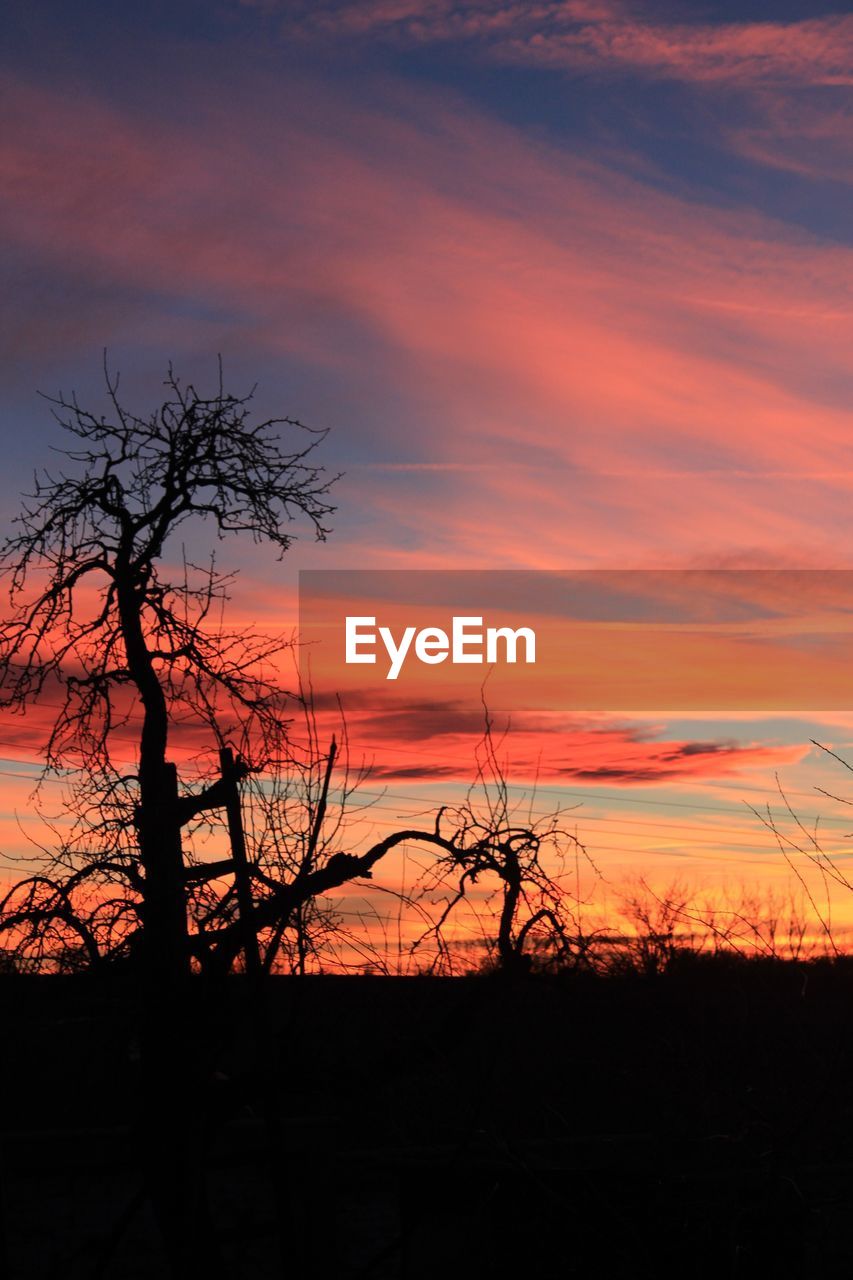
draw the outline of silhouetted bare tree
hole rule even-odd
[[[762,810],[752,805],[748,806],[772,835],[789,869],[797,881],[803,897],[803,904],[809,908],[818,924],[826,952],[837,957],[841,955],[841,949],[833,934],[833,890],[853,891],[853,879],[844,872],[845,853],[841,855],[826,848],[827,839],[818,817],[809,827],[794,809],[777,776],[776,782],[781,810],[775,810],[769,801]],[[853,772],[853,765],[836,751],[813,739],[812,744],[849,772]],[[853,806],[853,799],[822,787],[815,787],[816,792],[830,800],[845,806]],[[793,922],[790,927],[796,937],[798,926]]]
[[[283,695],[269,667],[282,641],[222,627],[220,611],[229,583],[211,556],[206,568],[193,564],[178,544],[175,535],[206,523],[217,539],[237,534],[285,553],[300,519],[320,539],[327,534],[329,480],[311,458],[321,436],[289,418],[252,421],[250,397],[226,393],[221,378],[212,395],[202,395],[169,370],[164,403],[146,417],[129,411],[105,367],[110,413],[101,416],[82,407],[75,396],[51,399],[54,415],[73,439],[57,471],[40,475],[0,556],[9,590],[10,614],[0,628],[0,704],[25,713],[35,704],[56,707],[46,747],[46,768],[83,767],[84,797],[100,816],[100,832],[112,836],[110,805],[126,819],[129,800],[134,813],[133,849],[119,841],[63,875],[32,878],[6,910],[22,929],[61,928],[75,932],[92,960],[99,952],[97,918],[85,920],[75,903],[74,891],[107,878],[132,891],[117,893],[113,913],[137,912],[142,926],[144,1132],[152,1188],[177,1272],[189,1240],[188,1215],[196,1209],[191,1166],[181,1155],[184,1102],[175,1083],[188,1067],[181,1050],[186,1032],[180,993],[191,963],[187,922],[188,876],[182,854],[181,830],[219,795],[180,795],[175,767],[167,758],[171,730],[203,726],[219,745],[235,719],[247,734],[255,722],[267,736],[280,731]],[[138,730],[138,764],[130,778],[115,765],[113,742],[117,727]],[[159,1149],[172,1138],[169,1156]]]
[[[654,891],[644,878],[640,877],[627,887],[622,895],[621,914],[630,926],[630,933],[621,942],[623,948],[620,957],[627,965],[650,977],[664,973],[678,955],[689,947],[695,940],[690,931],[690,906],[692,899],[691,890],[677,878],[659,892]]]
[[[305,517],[315,535],[324,538],[329,482],[310,460],[319,438],[291,419],[251,422],[250,399],[225,393],[221,382],[211,398],[183,385],[169,369],[167,400],[147,418],[134,415],[118,399],[118,380],[107,378],[112,414],[100,417],[82,408],[74,397],[51,400],[60,423],[77,441],[65,454],[69,474],[41,475],[0,558],[8,580],[12,614],[0,628],[0,696],[5,706],[20,709],[61,695],[46,751],[47,768],[81,762],[89,772],[123,785],[111,757],[111,732],[138,714],[138,771],[134,780],[147,970],[158,983],[175,982],[187,971],[188,954],[180,828],[192,816],[193,800],[179,800],[174,769],[167,759],[170,726],[194,720],[222,733],[222,723],[235,713],[275,725],[282,711],[278,686],[263,675],[263,665],[281,644],[243,631],[228,635],[215,619],[229,582],[211,562],[203,571],[185,560],[176,575],[167,565],[177,532],[193,520],[213,525],[216,536],[238,533],[287,551],[296,517]],[[282,427],[296,440],[283,448]]]
[[[101,803],[105,777],[114,788],[129,785],[113,764],[112,732],[139,713],[138,770],[130,785],[134,791],[147,968],[159,984],[181,980],[189,959],[180,830],[199,810],[198,798],[178,796],[175,771],[166,758],[171,727],[202,723],[219,737],[235,716],[276,726],[282,713],[281,691],[263,670],[282,642],[245,632],[226,633],[217,618],[229,581],[214,565],[201,569],[182,558],[174,536],[191,521],[209,523],[218,539],[233,533],[268,543],[281,554],[291,545],[296,517],[304,518],[316,536],[325,538],[329,482],[310,459],[320,437],[289,418],[252,423],[249,397],[230,396],[221,385],[209,398],[182,384],[170,369],[165,402],[149,417],[135,416],[119,401],[117,380],[106,378],[113,414],[98,417],[62,395],[51,402],[62,426],[76,439],[58,476],[43,474],[1,553],[13,612],[0,628],[0,700],[19,711],[61,695],[45,752],[48,769],[79,763],[98,780]]]
[[[564,883],[565,858],[576,855],[586,861],[597,877],[598,871],[576,834],[565,827],[565,811],[557,809],[537,817],[534,812],[535,791],[527,801],[513,801],[499,747],[507,734],[496,738],[491,717],[484,702],[484,733],[476,754],[476,776],[463,805],[443,809],[436,822],[436,832],[448,831],[450,838],[421,884],[428,895],[452,886],[437,919],[422,940],[432,935],[441,945],[442,929],[476,884],[484,888],[496,921],[494,936],[487,930],[484,940],[499,969],[506,974],[526,973],[538,952],[540,959],[563,966],[581,962],[589,944]]]

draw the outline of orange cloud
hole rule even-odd
[[[750,768],[774,769],[801,760],[808,747],[800,744],[787,746],[735,742],[674,740],[654,735],[647,725],[622,722],[613,717],[573,718],[564,714],[533,713],[514,709],[511,715],[495,712],[495,724],[511,724],[510,733],[499,749],[516,784],[538,778],[542,783],[626,785],[647,785],[737,777]],[[472,704],[448,702],[389,704],[387,700],[343,699],[351,748],[369,760],[371,782],[471,782],[474,773],[476,748],[483,731],[482,709]]]

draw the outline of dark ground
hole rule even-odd
[[[208,1118],[205,1163],[214,1232],[228,1277],[436,1278],[445,1276],[828,1277],[853,1275],[853,963],[688,962],[655,979],[578,976],[507,983],[494,979],[274,978],[264,1032],[251,1020],[245,982],[233,978],[215,999],[196,990],[199,1039],[214,1027],[220,1043],[216,1080],[182,1080],[188,1111]],[[166,1274],[148,1204],[140,1194],[133,1128],[137,1065],[132,984],[127,980],[3,977],[0,982],[3,1028],[0,1182],[4,1278],[137,1280]],[[255,1037],[269,1036],[263,1077],[253,1069]]]

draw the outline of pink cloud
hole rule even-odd
[[[795,22],[747,22],[712,24],[672,24],[606,18],[569,32],[539,33],[510,41],[506,52],[522,61],[540,65],[578,69],[588,67],[605,71],[629,71],[657,78],[709,84],[759,84],[798,83],[816,85],[850,85],[853,81],[853,19],[846,15],[831,15]]]
[[[851,335],[850,251],[743,209],[715,210],[543,145],[478,115],[466,103],[389,90],[376,110],[304,81],[287,92],[268,84],[215,104],[196,86],[178,124],[119,112],[96,98],[12,83],[7,90],[0,165],[8,195],[1,226],[7,243],[34,256],[44,272],[73,270],[109,293],[131,288],[227,313],[221,332],[245,334],[255,353],[282,354],[395,393],[409,419],[378,418],[372,438],[384,451],[339,487],[360,510],[359,553],[378,562],[515,564],[658,563],[731,555],[843,564],[853,553],[847,516],[853,471],[853,425],[843,397]],[[198,326],[209,349],[209,321],[180,320],[185,336]],[[25,327],[36,303],[23,291],[16,301]],[[177,322],[169,317],[148,341],[168,342]],[[397,464],[423,466],[411,475],[382,469]]]
[[[853,79],[853,18],[843,14],[826,14],[798,21],[672,22],[658,20],[650,7],[621,3],[617,0],[547,0],[529,5],[502,0],[366,0],[335,0],[294,9],[268,0],[242,0],[245,6],[269,14],[279,14],[289,36],[334,35],[350,38],[369,37],[416,44],[476,41],[490,57],[564,69],[635,73],[659,78],[711,84],[791,83],[849,85]]]
[[[783,93],[776,91],[754,95],[747,118],[726,132],[728,145],[745,158],[761,165],[782,170],[807,179],[824,179],[847,184],[853,183],[853,122],[848,101],[835,101],[835,96]]]

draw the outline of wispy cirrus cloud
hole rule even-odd
[[[850,85],[853,81],[853,16],[842,14],[824,14],[793,21],[674,21],[656,16],[654,8],[610,0],[548,0],[528,5],[502,0],[372,0],[332,0],[312,5],[278,5],[275,0],[242,0],[245,5],[269,13],[279,13],[289,33],[311,36],[382,39],[405,44],[478,43],[490,57],[544,67],[624,73],[706,84],[775,84]]]
[[[515,66],[531,72],[562,73],[579,86],[600,81],[682,87],[693,107],[668,108],[663,119],[652,110],[640,128],[657,132],[691,130],[701,145],[755,167],[781,170],[801,180],[850,184],[853,180],[851,89],[853,82],[853,15],[805,10],[799,19],[713,19],[704,8],[686,5],[675,11],[654,3],[627,3],[623,0],[547,0],[526,6],[506,0],[358,0],[324,0],[320,4],[284,5],[278,0],[240,0],[244,6],[261,12],[280,28],[287,41],[329,48],[338,43],[394,52],[414,48],[440,58],[448,53],[495,66]],[[683,117],[693,112],[689,126]]]
[[[58,289],[50,308],[28,280],[73,278],[112,302],[111,341],[222,343],[227,351],[242,334],[262,363],[286,355],[359,382],[374,405],[369,454],[341,491],[358,494],[359,524],[350,534],[374,563],[527,564],[652,563],[755,551],[755,561],[847,563],[851,552],[848,515],[853,457],[846,386],[851,326],[850,251],[752,212],[708,207],[531,140],[457,99],[394,89],[377,109],[305,79],[286,90],[232,91],[225,105],[191,82],[175,120],[145,119],[96,96],[12,81],[5,95],[6,132],[0,155],[7,196],[1,217],[6,249],[34,264],[13,295],[18,328],[69,350],[104,342],[75,289]]]
[[[755,94],[750,113],[725,133],[728,145],[745,160],[809,180],[816,179],[848,184],[853,184],[853,112],[848,94],[840,101],[835,93],[785,93],[775,90]]]
[[[533,34],[512,39],[507,49],[509,56],[541,66],[631,72],[656,78],[707,84],[754,86],[758,84],[850,85],[853,81],[853,17],[833,15],[794,22],[677,23],[671,24],[608,15],[599,21],[580,24],[575,30]]]

